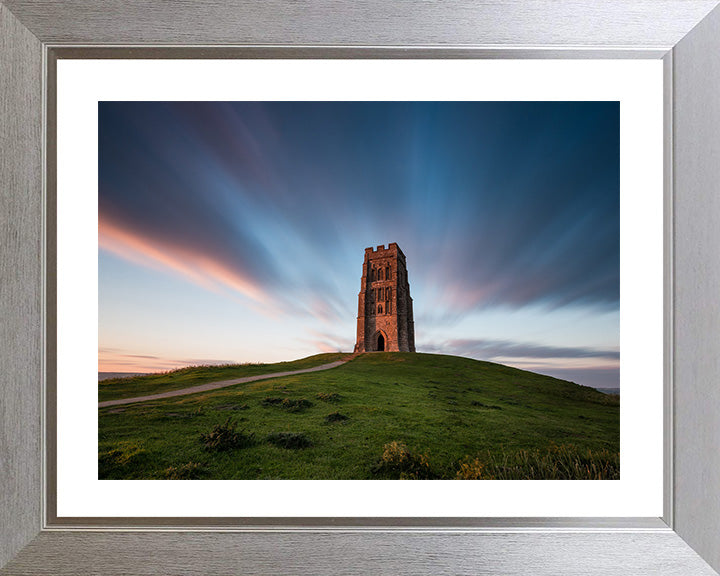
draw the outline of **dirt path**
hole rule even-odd
[[[233,379],[211,382],[187,388],[150,395],[99,402],[97,407],[101,408],[120,405],[143,402],[215,390],[233,385],[267,379],[294,375],[325,370],[337,367],[347,362],[355,356],[351,355],[341,360],[310,368],[292,371],[272,373],[268,374],[237,378]]]

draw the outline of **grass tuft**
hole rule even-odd
[[[423,454],[416,454],[410,451],[406,444],[398,441],[393,441],[383,446],[383,453],[380,459],[372,469],[373,476],[389,479],[431,479],[437,476],[431,469],[427,456]]]
[[[330,403],[336,403],[341,400],[341,396],[336,393],[330,393],[320,392],[315,395],[319,400]]]
[[[208,475],[207,467],[203,464],[195,462],[188,462],[188,463],[176,466],[170,466],[163,471],[163,478],[171,480],[192,480],[206,478]]]
[[[325,421],[329,423],[339,422],[348,420],[349,417],[345,415],[338,412],[335,412],[330,414],[325,417]]]
[[[275,406],[290,412],[302,412],[313,405],[310,401],[304,398],[296,399],[272,397],[266,397],[260,402],[264,406]]]
[[[465,480],[474,480],[493,479],[489,475],[486,468],[486,464],[477,458],[471,460],[467,460],[460,463],[459,468],[456,475],[456,479]]]
[[[267,441],[272,444],[287,449],[292,449],[294,450],[306,448],[312,446],[312,441],[304,433],[278,432],[268,434]]]
[[[248,433],[236,430],[236,424],[230,417],[222,424],[215,425],[211,432],[200,434],[200,441],[206,450],[211,451],[225,451],[248,447],[255,444],[255,440],[254,433]]]

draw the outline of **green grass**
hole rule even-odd
[[[99,382],[99,401],[114,400],[154,394],[185,388],[209,382],[273,373],[306,369],[336,361],[349,355],[345,353],[326,353],[292,361],[270,364],[254,363],[211,366],[194,366],[166,372],[142,376],[107,379]]]
[[[619,476],[619,398],[567,382],[496,364],[451,356],[404,353],[371,353],[331,370],[249,383],[205,393],[99,410],[99,478],[341,479],[473,477],[472,464],[484,472],[483,478],[591,477],[614,478]],[[237,449],[208,451],[200,440],[227,421],[230,415],[235,429],[256,439]],[[316,366],[345,355],[318,355],[301,361]],[[203,369],[194,369],[202,381],[232,377],[205,374]],[[121,384],[127,389],[133,388],[129,378]],[[265,366],[260,374],[280,365]],[[464,477],[463,466],[472,467]],[[290,370],[285,362],[279,370]]]
[[[573,445],[550,446],[547,450],[523,450],[501,454],[486,454],[461,462],[456,477],[458,479],[492,479],[515,480],[520,479],[549,480],[579,479],[586,480],[609,479],[620,479],[619,453],[604,449],[600,450],[580,449]]]

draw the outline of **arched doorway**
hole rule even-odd
[[[377,351],[384,351],[385,349],[385,339],[382,333],[378,333],[377,344]]]

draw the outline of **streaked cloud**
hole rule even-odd
[[[619,360],[620,354],[618,349],[596,348],[587,347],[557,346],[501,340],[477,338],[478,339],[451,339],[439,343],[423,342],[421,346],[429,351],[448,351],[458,355],[478,357],[489,359],[500,357],[531,358],[586,358]]]
[[[188,280],[212,291],[224,288],[230,289],[261,303],[268,300],[256,278],[243,271],[241,266],[231,266],[216,258],[212,252],[205,252],[165,241],[161,238],[155,238],[150,235],[145,236],[141,232],[133,234],[131,230],[115,224],[100,214],[99,227],[99,247],[137,264],[170,271],[178,274]]]

